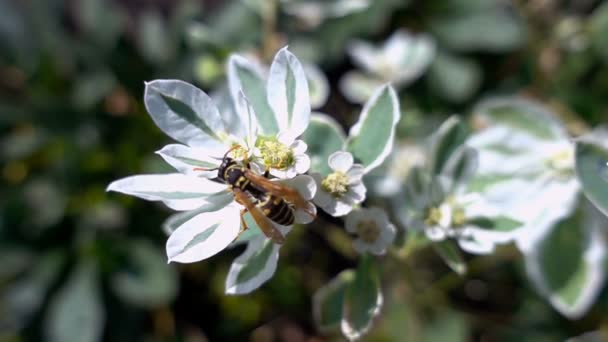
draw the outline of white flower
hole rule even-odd
[[[399,89],[411,83],[420,77],[430,64],[435,54],[435,44],[432,38],[425,34],[415,35],[405,30],[398,30],[380,47],[361,41],[355,41],[348,46],[348,51],[354,61],[363,71],[349,71],[340,81],[340,89],[347,98],[353,102],[361,103],[368,99],[376,88],[386,83],[392,83],[395,88]]]
[[[370,4],[370,0],[325,0],[321,1],[303,0],[282,0],[281,3],[283,8],[287,14],[294,16],[303,21],[308,27],[312,28],[316,27],[328,18],[337,18],[346,16],[350,14],[365,10]]]
[[[328,159],[328,163],[333,172],[326,176],[314,172],[312,176],[317,184],[317,191],[313,201],[317,205],[332,216],[342,216],[347,214],[352,210],[354,205],[361,203],[365,199],[366,189],[362,181],[364,173],[364,167],[359,164],[354,164],[353,155],[347,152],[338,151],[330,155]]]
[[[546,236],[555,224],[570,214],[576,205],[581,186],[575,177],[574,162],[574,146],[562,124],[547,109],[536,103],[521,99],[497,99],[487,101],[479,105],[476,110],[478,123],[488,127],[470,138],[466,143],[479,151],[479,174],[488,179],[496,179],[483,190],[483,196],[495,206],[503,209],[504,213],[525,223],[518,231],[515,240],[520,250],[526,254],[534,249],[535,244]],[[513,111],[502,116],[493,114],[502,110]],[[555,205],[558,198],[560,205]]]
[[[387,215],[382,209],[373,207],[371,208],[361,208],[350,213],[345,220],[345,227],[348,232],[357,235],[357,239],[352,243],[355,250],[362,254],[368,252],[378,255],[383,255],[387,247],[393,243],[396,232],[395,226],[389,220]]]
[[[128,177],[111,183],[106,190],[119,192],[154,201],[161,201],[174,210],[185,211],[171,219],[169,224],[171,234],[167,242],[167,253],[169,261],[184,262],[196,262],[212,256],[225,248],[236,239],[241,229],[241,213],[245,208],[244,204],[236,202],[229,185],[215,180],[217,172],[208,169],[217,169],[228,150],[228,156],[238,161],[243,160],[255,162],[256,143],[262,139],[258,134],[257,119],[250,103],[240,91],[234,110],[225,117],[220,114],[215,104],[204,92],[185,82],[173,80],[158,80],[146,84],[145,103],[149,113],[157,125],[166,133],[183,144],[170,144],[157,152],[179,172],[165,175],[143,175]],[[314,196],[316,184],[310,176],[303,175],[296,176],[294,171],[290,179],[278,180],[295,189],[304,200],[310,201]],[[297,171],[305,172],[308,166],[302,155],[306,147],[293,138],[288,146],[294,151],[294,166]],[[316,207],[308,201],[308,208],[298,208],[294,213],[296,223],[308,223],[316,213]],[[297,118],[293,117],[288,120],[296,123],[284,132],[301,134],[307,125],[308,116],[304,113]],[[289,229],[272,222],[280,232],[286,233]],[[236,124],[226,120],[237,120]],[[308,100],[299,97],[297,101]]]
[[[403,182],[407,177],[410,170],[415,167],[423,165],[426,161],[426,155],[424,150],[419,145],[411,143],[400,143],[395,146],[390,158],[388,158],[388,165],[386,171],[381,173],[374,178],[373,189],[379,196],[387,197],[396,195],[401,189]],[[369,176],[375,176],[373,173]]]
[[[310,159],[305,153],[307,146],[302,140],[296,139],[305,131],[309,124],[311,108],[310,103],[309,88],[304,68],[295,56],[288,51],[286,47],[277,52],[269,71],[257,64],[237,55],[231,56],[228,65],[228,72],[229,88],[235,104],[237,112],[245,111],[243,102],[239,100],[241,90],[251,101],[251,106],[255,111],[257,115],[259,134],[254,143],[255,147],[255,157],[252,161],[257,171],[267,171],[276,177],[283,178],[290,178],[297,174],[304,174],[310,168]],[[245,82],[251,82],[254,77],[258,83],[257,88]],[[261,81],[268,75],[265,90],[261,86]],[[264,98],[259,95],[265,93]]]

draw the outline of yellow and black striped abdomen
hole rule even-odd
[[[258,203],[256,204],[263,212],[268,218],[278,224],[288,226],[293,224],[295,219],[293,209],[289,204],[282,199],[274,196],[268,193],[266,193],[258,199]]]

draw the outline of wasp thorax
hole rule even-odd
[[[375,243],[378,239],[380,235],[380,229],[377,224],[374,220],[361,220],[357,225],[357,234],[360,239],[366,243],[371,244]]]
[[[338,171],[330,174],[324,178],[321,184],[323,190],[327,192],[338,199],[347,193],[349,189],[349,181],[347,176],[345,173]]]
[[[274,139],[264,138],[260,138],[256,144],[259,149],[264,164],[268,167],[281,170],[282,169],[286,169],[294,163],[294,154],[291,148]]]

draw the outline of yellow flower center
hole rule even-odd
[[[289,147],[272,138],[259,138],[255,145],[260,149],[263,162],[267,167],[282,170],[286,169],[295,162],[293,150]]]
[[[321,184],[323,190],[327,192],[336,198],[340,198],[348,192],[349,188],[348,176],[344,172],[337,171],[324,178]]]
[[[240,145],[239,145],[233,149],[229,154],[230,157],[237,160],[245,160],[247,159],[249,154],[249,150],[244,147]],[[235,146],[237,145],[233,145],[233,147]]]
[[[464,209],[461,205],[457,203],[454,197],[448,197],[442,204],[437,207],[433,207],[429,208],[425,220],[425,224],[429,226],[441,226],[445,228],[451,227],[452,228],[463,226],[466,222],[467,217]]]
[[[357,226],[357,233],[360,239],[365,242],[369,244],[376,242],[380,235],[380,230],[375,221],[371,220],[364,220],[359,222]]]

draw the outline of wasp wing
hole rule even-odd
[[[233,189],[236,201],[244,206],[251,215],[258,226],[265,236],[271,239],[274,243],[278,244],[282,244],[285,242],[285,238],[278,228],[276,228],[272,221],[252,202],[250,198],[247,194],[237,188]]]
[[[277,197],[283,198],[284,199],[295,206],[297,208],[304,209],[308,209],[309,205],[309,201],[303,198],[297,190],[289,186],[282,184],[278,182],[274,182],[268,179],[263,176],[259,175],[248,169],[245,169],[245,176],[255,185]]]

